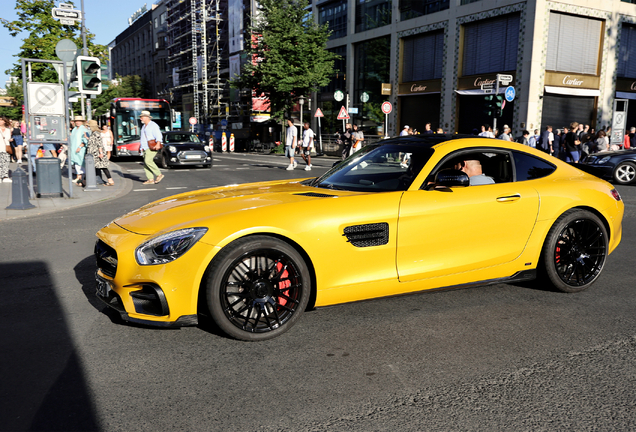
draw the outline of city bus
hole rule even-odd
[[[169,103],[164,99],[115,98],[111,103],[110,118],[111,129],[113,133],[115,142],[113,149],[114,156],[135,156],[139,155],[140,140],[140,133],[142,125],[140,118],[141,111],[149,111],[151,115],[151,119],[159,126],[162,131],[169,131],[172,129],[171,113]]]

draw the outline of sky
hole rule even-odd
[[[86,20],[85,25],[96,36],[94,41],[98,44],[107,45],[119,34],[128,27],[128,18],[146,3],[148,11],[156,0],[109,0],[105,2],[101,0],[84,0],[85,16]],[[9,79],[5,71],[11,68],[14,64],[19,62],[19,58],[13,56],[19,52],[23,39],[26,35],[11,36],[5,27],[0,26],[0,88],[5,88],[5,82]],[[2,0],[0,2],[4,7],[0,9],[0,17],[12,21],[17,19],[14,0]],[[75,8],[80,9],[82,0],[74,0]],[[56,6],[60,3],[69,3],[64,1],[56,1]]]

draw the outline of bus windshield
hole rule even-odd
[[[119,100],[114,102],[113,131],[115,133],[117,144],[124,144],[140,140],[140,132],[143,125],[141,122],[140,115],[143,110],[150,111],[151,119],[159,126],[162,131],[167,131],[171,130],[171,116],[169,106],[167,102],[163,101],[133,100]]]

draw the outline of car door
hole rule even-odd
[[[525,182],[510,182],[493,184],[428,190],[411,190],[404,193],[400,204],[397,239],[397,268],[400,282],[432,278],[474,271],[507,263],[517,258],[524,249],[535,223],[539,207],[539,197],[537,191]]]

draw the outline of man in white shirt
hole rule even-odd
[[[289,158],[291,164],[285,170],[293,170],[297,165],[294,159],[294,154],[297,143],[297,131],[295,126],[290,118],[287,118],[287,124],[288,126],[286,131],[285,150],[285,156]]]
[[[404,127],[400,134],[400,136],[406,136],[410,135],[408,133],[409,127],[408,125],[404,125]]]
[[[490,129],[490,126],[486,124],[485,124],[481,126],[481,132],[477,136],[489,138],[493,138],[495,137],[493,133]]]
[[[307,165],[304,169],[307,171],[311,170],[311,151],[314,146],[314,137],[315,135],[313,131],[309,126],[310,126],[308,122],[305,122],[303,126],[303,136],[301,156],[302,156]]]
[[[536,146],[540,136],[539,133],[539,129],[535,129],[534,132],[534,133],[528,140],[528,145],[531,147],[536,148]]]

